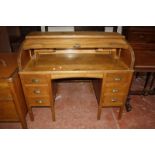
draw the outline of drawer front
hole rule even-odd
[[[113,83],[109,83],[111,84],[106,84],[104,90],[104,94],[121,94],[129,92],[128,91],[128,85],[126,83],[119,85],[121,84]]]
[[[104,107],[105,106],[119,106],[123,105],[124,101],[124,97],[126,96],[123,95],[105,95],[103,98],[102,106]]]
[[[144,43],[142,42],[151,43],[155,42],[155,30],[153,33],[149,32],[148,33],[146,32],[133,32],[129,33],[128,38],[129,41],[132,42],[140,42]]]
[[[45,96],[49,96],[50,94],[49,93],[49,89],[47,85],[40,85],[38,86],[25,86],[25,92],[26,96],[33,97]]]
[[[21,79],[24,84],[47,84],[48,82],[48,75],[44,74],[46,75],[42,74],[30,74],[26,75],[24,74],[20,74]]]
[[[16,111],[15,106],[13,102],[14,101],[0,101],[0,121],[18,120],[18,116]]]
[[[40,48],[44,47],[49,48],[105,48],[110,46],[113,47],[119,48],[123,47],[125,48],[129,47],[125,44],[123,39],[114,39],[96,38],[67,38],[57,39],[59,38],[52,39],[52,41],[47,38],[48,39],[43,38],[45,39],[35,39],[30,41],[32,42],[26,41],[25,42],[25,46],[28,48]]]
[[[27,97],[29,105],[32,106],[50,106],[51,104],[50,103],[50,99],[47,97],[36,97],[32,98],[34,97],[29,97],[28,99]]]
[[[106,78],[106,84],[107,82],[110,83],[108,82],[115,83],[124,83],[129,81],[131,73],[107,73]]]

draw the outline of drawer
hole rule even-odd
[[[103,98],[102,106],[104,107],[105,106],[121,106],[123,103],[125,95],[105,95]]]
[[[48,84],[48,75],[44,74],[46,75],[42,74],[25,74],[27,75],[23,74],[20,74],[21,79],[24,84]]]
[[[13,102],[14,101],[0,101],[0,121],[15,120],[17,121],[18,120],[18,116],[16,111],[15,106]]]
[[[107,73],[106,78],[106,84],[107,82],[118,83],[123,83],[128,82],[128,81],[130,78],[131,73],[125,73],[119,72],[121,73]]]
[[[29,97],[28,100],[28,104],[31,106],[50,106],[51,104],[50,103],[50,99],[47,97]]]
[[[127,93],[128,91],[128,84],[122,84],[124,85],[120,84],[122,85],[115,83],[109,83],[111,84],[106,84],[104,90],[104,94],[118,94]]]
[[[149,43],[153,42],[151,43],[155,42],[155,30],[153,33],[149,32],[133,32],[129,33],[128,37],[128,41],[133,42],[134,42],[141,43],[139,42],[143,43],[144,42]]]
[[[37,48],[37,49],[47,46],[45,47],[52,48],[85,48],[105,48],[110,46],[113,47],[125,48],[129,47],[125,44],[123,39],[119,39],[115,38],[112,39],[100,38],[100,36],[96,38],[90,38],[90,36],[89,36],[86,38],[81,38],[83,37],[78,38],[74,38],[74,36],[71,38],[68,37],[64,38],[53,38],[52,41],[47,38],[48,39],[42,39],[36,40],[38,39],[31,40],[29,43],[28,39],[26,42],[25,40],[25,46],[28,48]]]
[[[46,96],[49,96],[49,87],[46,85],[41,85],[37,86],[25,86],[25,94],[30,97]]]

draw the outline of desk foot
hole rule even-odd
[[[55,112],[52,111],[52,121],[56,121],[55,116]]]
[[[98,107],[97,120],[100,120],[102,107],[100,106]]]
[[[124,106],[121,106],[120,109],[118,116],[118,120],[120,120],[122,117]]]
[[[132,107],[130,103],[130,98],[127,98],[126,105],[125,103],[126,111],[129,112],[132,110]]]
[[[32,110],[32,108],[30,106],[28,109],[29,116],[31,121],[34,121],[34,116]]]
[[[144,96],[148,96],[149,94],[149,92],[148,91],[144,91]]]
[[[27,129],[27,124],[26,120],[25,120],[21,122],[22,129]]]
[[[155,95],[155,88],[153,88],[153,89],[149,91],[149,95]]]
[[[51,107],[52,119],[52,121],[56,121],[55,116],[55,108],[54,103]]]

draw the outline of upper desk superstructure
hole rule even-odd
[[[121,108],[119,117],[121,115],[122,111],[128,92],[130,84],[133,71],[134,61],[134,53],[132,49],[126,41],[124,37],[118,33],[100,32],[66,32],[60,33],[56,32],[52,33],[48,32],[35,32],[28,35],[25,39],[20,48],[20,53],[18,59],[19,71],[31,119],[33,120],[33,114],[31,110],[31,106],[51,106],[53,116],[53,120],[55,120],[54,107],[54,79],[71,78],[93,78],[93,82],[94,88],[98,101],[99,105],[98,112],[98,119],[100,118],[101,108],[107,106],[117,106]]]

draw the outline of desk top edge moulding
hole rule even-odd
[[[20,76],[29,113],[31,120],[34,120],[32,109],[33,106],[47,106],[51,107],[52,113],[52,118],[54,122],[55,116],[54,104],[55,96],[54,85],[56,79],[73,78],[92,78],[92,81],[98,103],[98,109],[97,118],[100,120],[101,108],[106,107],[111,107],[115,106],[120,108],[119,118],[121,118],[122,113],[125,101],[127,96],[131,81],[133,73],[133,68],[135,59],[134,56],[134,52],[131,47],[126,41],[124,36],[120,35],[119,33],[109,32],[39,32],[34,32],[27,35],[20,48],[18,59],[19,74]]]

